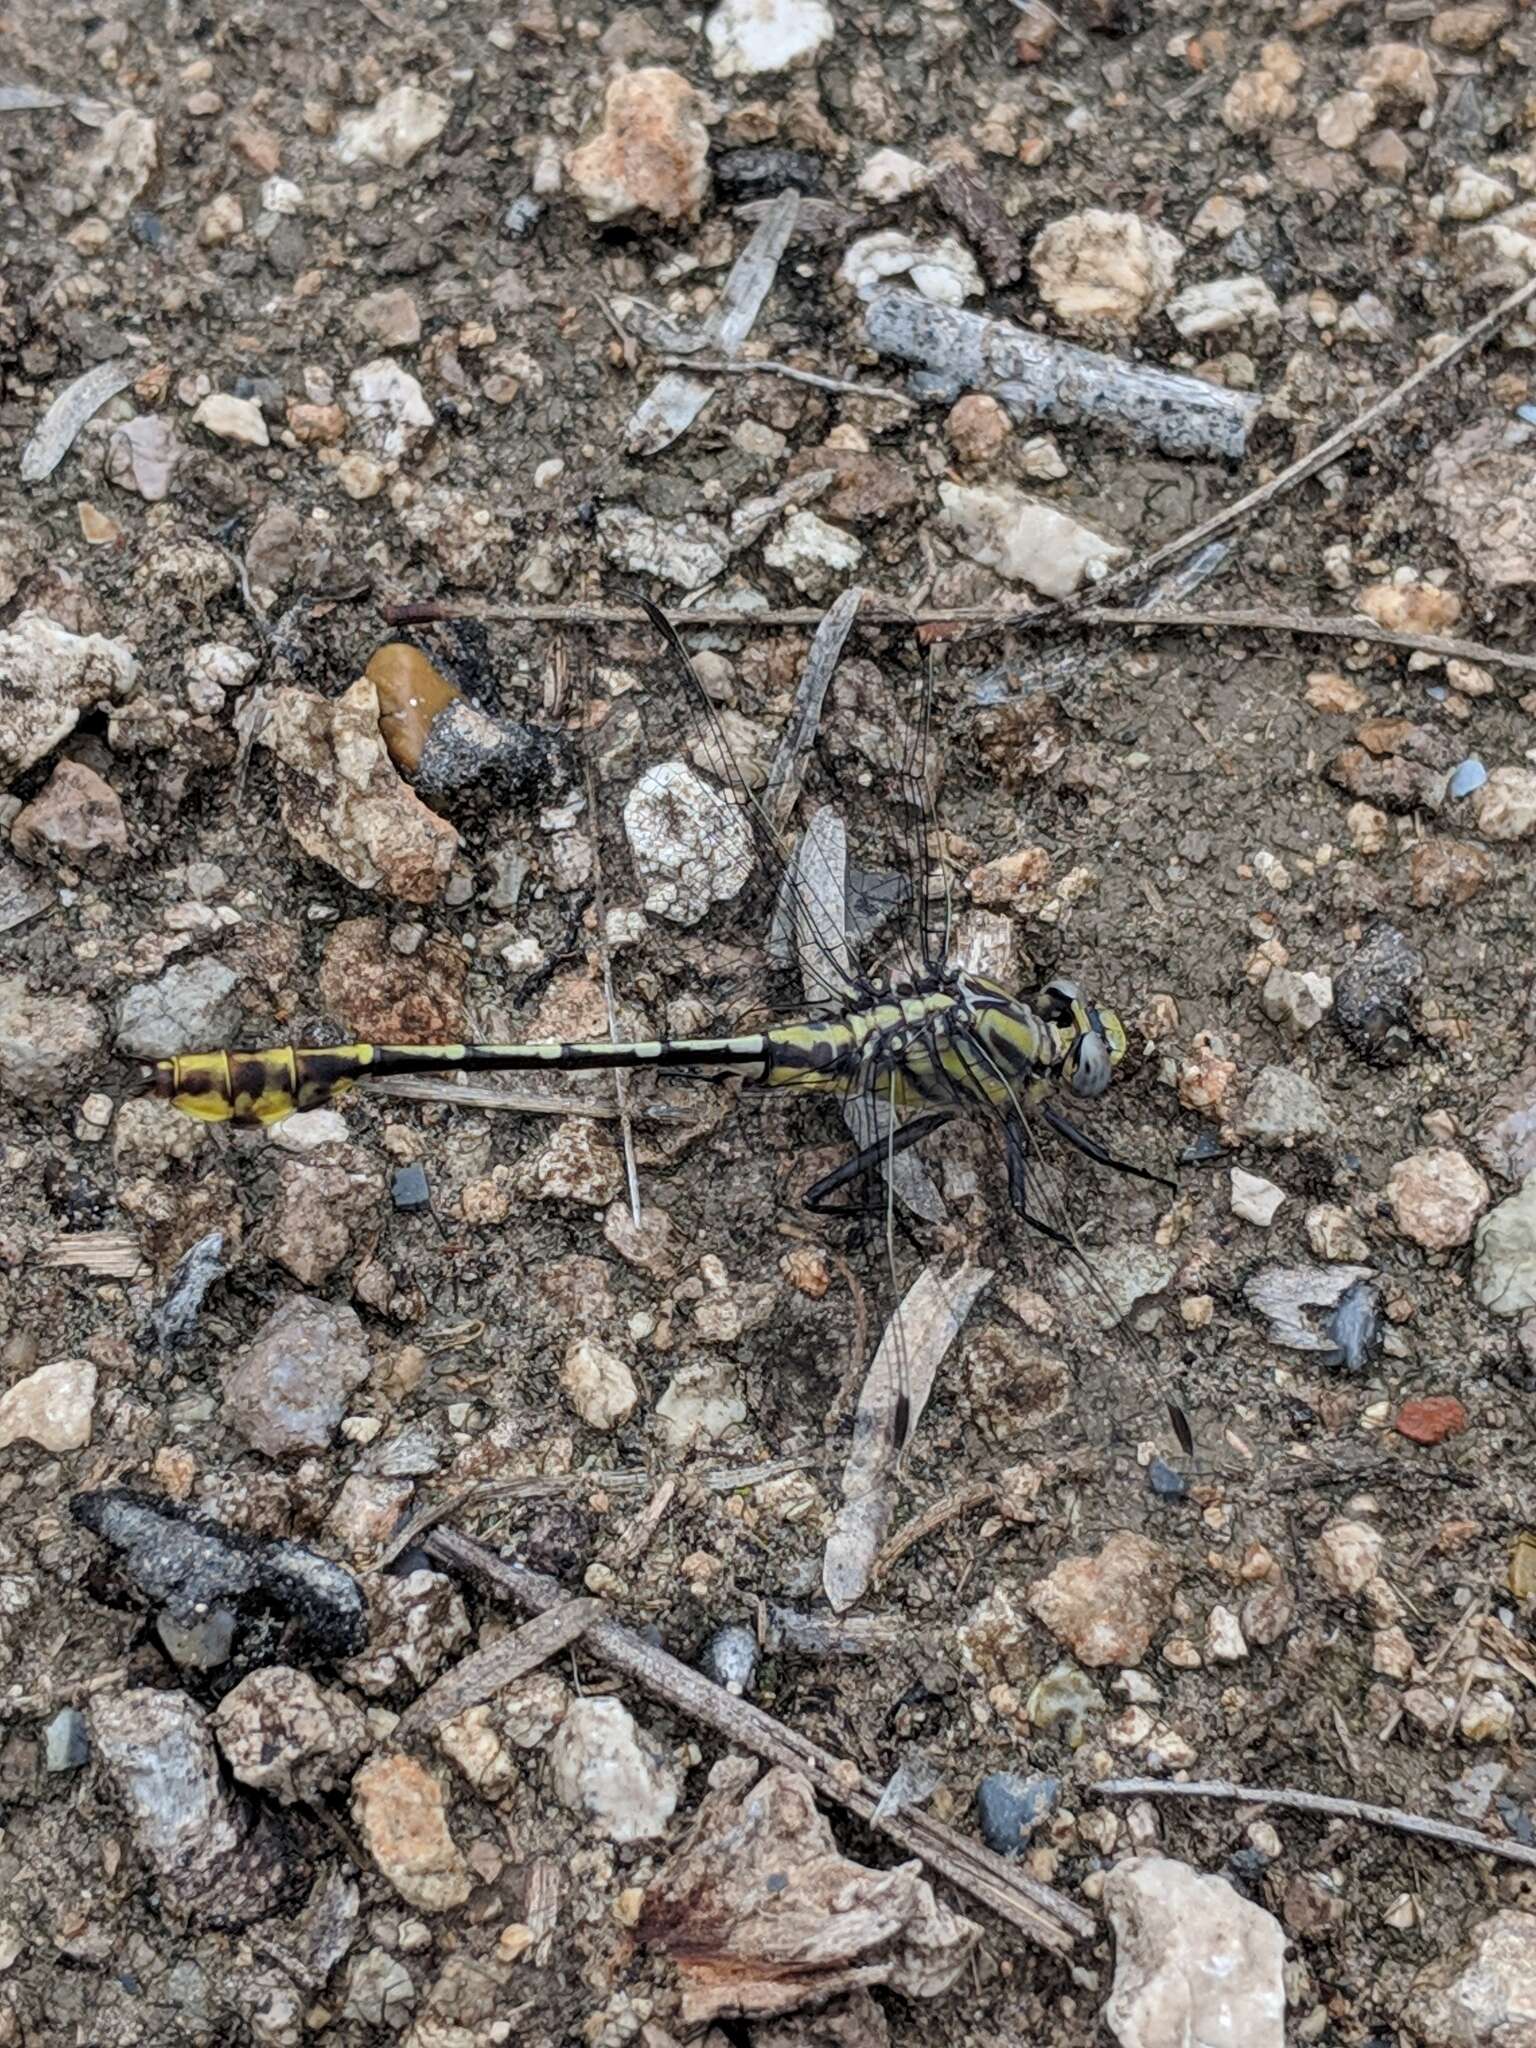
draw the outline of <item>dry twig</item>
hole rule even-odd
[[[1100,599],[1112,589],[1131,587],[1211,538],[1230,529],[1333,461],[1379,421],[1402,406],[1417,391],[1502,327],[1511,315],[1536,297],[1536,277],[1532,277],[1506,296],[1443,351],[1269,480],[1142,558],[1127,563],[1098,583],[1092,595]],[[1067,609],[1076,609],[1068,599]]]
[[[1332,1818],[1363,1822],[1507,1859],[1536,1869],[1536,1850],[1517,1843],[1488,1838],[1475,1830],[1397,1809],[1283,1788],[1244,1787],[1221,1781],[1174,1781],[1145,1778],[1102,1781],[1092,1789],[1106,1797],[1178,1797],[1205,1798],[1291,1808]]]
[[[1536,656],[1448,637],[1394,632],[1352,615],[1335,616],[1289,614],[1261,608],[1211,612],[1177,607],[1152,607],[1145,610],[1092,605],[1074,615],[1086,623],[1174,628],[1255,630],[1304,637],[1342,638],[1412,652],[1427,652],[1444,658],[1501,666],[1536,674]]]
[[[871,1821],[883,1788],[865,1773],[746,1700],[733,1695],[614,1620],[597,1620],[586,1627],[581,1638],[590,1654],[678,1710],[717,1730],[727,1739],[765,1760],[803,1772],[822,1799],[835,1801]],[[883,1833],[1043,1947],[1061,1954],[1095,1933],[1095,1922],[1079,1906],[967,1837],[918,1811],[890,1815],[876,1823]],[[443,1566],[470,1574],[488,1590],[527,1611],[542,1613],[565,1603],[565,1596],[555,1581],[511,1563],[456,1529],[439,1529],[426,1539],[426,1548]]]
[[[604,1613],[601,1601],[588,1597],[568,1599],[535,1616],[511,1634],[454,1665],[417,1698],[402,1717],[394,1733],[401,1742],[425,1736],[448,1721],[491,1698],[562,1651]]]
[[[371,1569],[381,1572],[406,1549],[421,1540],[425,1533],[469,1505],[478,1508],[564,1498],[577,1492],[626,1495],[646,1491],[654,1486],[654,1476],[641,1467],[628,1470],[584,1470],[570,1473],[532,1476],[512,1480],[477,1482],[426,1507],[400,1527],[375,1558]],[[689,1477],[710,1492],[730,1492],[775,1480],[815,1466],[822,1460],[802,1455],[750,1465],[713,1467]]]
[[[381,1077],[367,1081],[368,1095],[464,1108],[513,1111],[520,1114],[542,1114],[612,1120],[621,1114],[618,1104],[585,1096],[559,1096],[424,1075]]]
[[[1033,606],[908,607],[882,594],[866,592],[859,615],[870,624],[973,629],[976,635],[1096,625],[1202,630],[1222,628],[1276,633],[1299,637],[1337,638],[1536,673],[1536,656],[1471,641],[1388,631],[1353,615],[1291,614],[1265,609],[1206,611],[1174,606],[1139,608],[1086,604],[1071,610],[1049,610]],[[402,626],[456,618],[476,618],[492,624],[541,623],[585,627],[646,624],[645,615],[632,607],[598,604],[498,604],[425,602],[384,607],[386,621]],[[826,613],[814,607],[768,608],[746,613],[721,605],[701,605],[672,612],[673,623],[745,630],[819,627]]]
[[[676,1475],[669,1475],[661,1481],[650,1499],[631,1519],[601,1560],[612,1569],[619,1569],[633,1564],[648,1548],[677,1494],[678,1480]]]
[[[976,1480],[963,1485],[934,1503],[927,1509],[907,1522],[888,1539],[876,1558],[871,1574],[872,1582],[877,1583],[907,1551],[952,1520],[976,1508],[989,1505],[997,1498],[998,1488],[992,1481]]]
[[[896,389],[837,378],[813,372],[773,359],[728,360],[690,356],[663,355],[657,358],[664,366],[717,375],[738,375],[769,374],[817,388],[891,403],[914,410],[918,402]]]

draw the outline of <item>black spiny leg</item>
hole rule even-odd
[[[1121,1159],[1047,1103],[1041,1105],[1041,1113],[1045,1122],[1070,1145],[1097,1163],[1123,1174],[1178,1191],[1178,1183],[1170,1177],[1155,1173],[1136,1164]]]
[[[855,1216],[871,1213],[865,1205],[830,1205],[826,1198],[854,1179],[866,1175],[953,1119],[950,1112],[934,1112],[904,1125],[893,1134],[884,1135],[862,1148],[839,1167],[814,1184],[803,1197],[802,1206],[811,1213]]]
[[[1010,1118],[1005,1125],[1005,1151],[1011,1203],[1022,1222],[1069,1250],[1076,1252],[1078,1248],[1069,1236],[1032,1214],[1028,1206],[1028,1182],[1027,1139],[1022,1126],[1016,1118]]]

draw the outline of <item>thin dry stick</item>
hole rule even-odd
[[[530,1619],[513,1633],[465,1659],[445,1673],[411,1704],[397,1725],[394,1736],[403,1742],[426,1736],[451,1719],[488,1700],[565,1649],[604,1613],[602,1603],[592,1597],[570,1599]]]
[[[577,1491],[623,1495],[647,1490],[655,1484],[653,1475],[641,1467],[625,1471],[584,1470],[572,1473],[532,1476],[513,1480],[477,1482],[428,1506],[401,1526],[373,1561],[372,1570],[381,1571],[429,1530],[467,1506],[482,1507],[564,1498]],[[730,1492],[782,1478],[825,1462],[824,1458],[797,1456],[750,1465],[714,1467],[689,1477],[709,1491]]]
[[[1182,629],[1228,628],[1281,633],[1298,637],[1340,638],[1536,673],[1536,656],[1470,641],[1388,631],[1355,616],[1296,615],[1260,609],[1207,612],[1177,607],[1128,608],[1088,604],[1070,611],[1024,606],[906,607],[887,597],[866,591],[860,616],[870,624],[972,627],[979,633],[1102,625]],[[447,603],[427,602],[382,607],[386,622],[402,625],[472,617],[493,624],[552,624],[591,627],[645,624],[645,615],[629,607],[605,605]],[[672,612],[673,623],[738,629],[818,628],[826,614],[813,607],[772,608],[743,613],[724,606],[702,605]]]
[[[594,868],[594,897],[597,920],[597,947],[610,1041],[619,1039],[610,947],[607,930],[607,905],[598,835],[591,839]],[[617,1103],[632,1220],[637,1230],[642,1226],[642,1208],[627,1076],[617,1068],[611,1076]],[[596,815],[596,799],[591,755],[584,758],[586,796],[589,814]]]
[[[677,1493],[679,1481],[676,1474],[672,1474],[663,1479],[651,1498],[631,1520],[601,1560],[612,1569],[623,1568],[636,1562],[653,1540]]]
[[[588,1626],[582,1638],[589,1653],[680,1711],[712,1727],[729,1740],[772,1763],[802,1772],[822,1798],[837,1801],[870,1822],[880,1801],[882,1787],[869,1776],[749,1702],[730,1693],[617,1622],[602,1619]],[[1057,1953],[1069,1953],[1076,1938],[1090,1939],[1096,1931],[1093,1919],[1077,1905],[978,1844],[923,1813],[908,1811],[881,1819],[879,1829],[1036,1942]],[[565,1601],[557,1582],[509,1562],[456,1529],[441,1528],[428,1537],[425,1547],[444,1565],[467,1573],[520,1608],[541,1613]]]
[[[1506,667],[1536,674],[1536,656],[1446,637],[1395,632],[1351,616],[1293,615],[1261,609],[1210,612],[1172,607],[1157,607],[1141,610],[1094,605],[1074,614],[1086,623],[1177,628],[1225,628],[1280,632],[1301,637],[1337,637],[1414,652],[1427,652],[1445,658]]]
[[[1172,1781],[1140,1778],[1102,1781],[1093,1788],[1100,1795],[1114,1797],[1191,1797],[1286,1807],[1327,1817],[1368,1823],[1495,1856],[1536,1868],[1536,1849],[1486,1837],[1475,1830],[1397,1809],[1283,1788],[1244,1787],[1221,1781]]]
[[[426,1076],[396,1076],[368,1080],[368,1095],[425,1103],[441,1103],[457,1107],[603,1119],[617,1118],[620,1112],[616,1103],[583,1096],[556,1096]]]
[[[1095,598],[1140,582],[1160,568],[1234,526],[1327,465],[1368,430],[1501,327],[1508,318],[1536,296],[1535,275],[1505,297],[1449,347],[1271,479],[1177,537],[1107,576],[1093,591]]]
[[[1436,1676],[1457,1644],[1462,1641],[1470,1621],[1475,1624],[1476,1616],[1461,1615],[1457,1617],[1424,1667],[1420,1683],[1426,1684]],[[1390,1741],[1404,1717],[1405,1709],[1400,1699],[1378,1733],[1376,1740],[1383,1745]],[[1485,1593],[1483,1605],[1489,1597]]]
[[[661,355],[656,359],[665,366],[710,374],[736,375],[771,374],[816,388],[876,399],[914,410],[918,402],[896,389],[840,379],[800,369],[780,361],[765,359],[731,360],[684,355]]]
[[[992,1481],[977,1480],[968,1483],[934,1503],[926,1510],[906,1523],[889,1538],[877,1556],[871,1574],[872,1583],[877,1583],[905,1552],[952,1520],[975,1508],[989,1505],[996,1498],[998,1489]]]

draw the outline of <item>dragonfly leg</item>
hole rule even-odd
[[[814,1184],[803,1197],[802,1205],[808,1212],[825,1214],[866,1214],[861,1205],[829,1205],[827,1198],[851,1181],[876,1169],[887,1160],[902,1152],[951,1120],[951,1114],[947,1111],[928,1114],[902,1126],[893,1134],[879,1138],[862,1148],[839,1167]]]
[[[1126,1175],[1142,1179],[1177,1191],[1178,1183],[1169,1177],[1155,1173],[1136,1164],[1119,1158],[1092,1136],[1073,1123],[1050,1104],[1041,1104],[1041,1113],[1048,1126],[1078,1151],[1098,1163]]]
[[[1027,1138],[1017,1118],[1010,1118],[1005,1125],[1005,1151],[1011,1204],[1022,1221],[1054,1242],[1074,1252],[1078,1249],[1069,1236],[1031,1213],[1028,1204],[1028,1183]]]

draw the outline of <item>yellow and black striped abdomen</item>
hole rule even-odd
[[[175,1056],[155,1063],[153,1092],[179,1110],[200,1120],[272,1124],[299,1110],[315,1107],[344,1092],[372,1068],[377,1050],[367,1043],[312,1050],[284,1047],[253,1051],[222,1051]]]
[[[285,1047],[246,1052],[222,1051],[175,1056],[155,1063],[152,1091],[180,1111],[203,1120],[270,1125],[293,1113],[321,1106],[365,1078],[453,1072],[567,1072],[658,1067],[745,1071],[764,1079],[769,1040],[756,1034],[742,1037],[659,1041],[406,1046],[358,1044],[312,1049]]]

